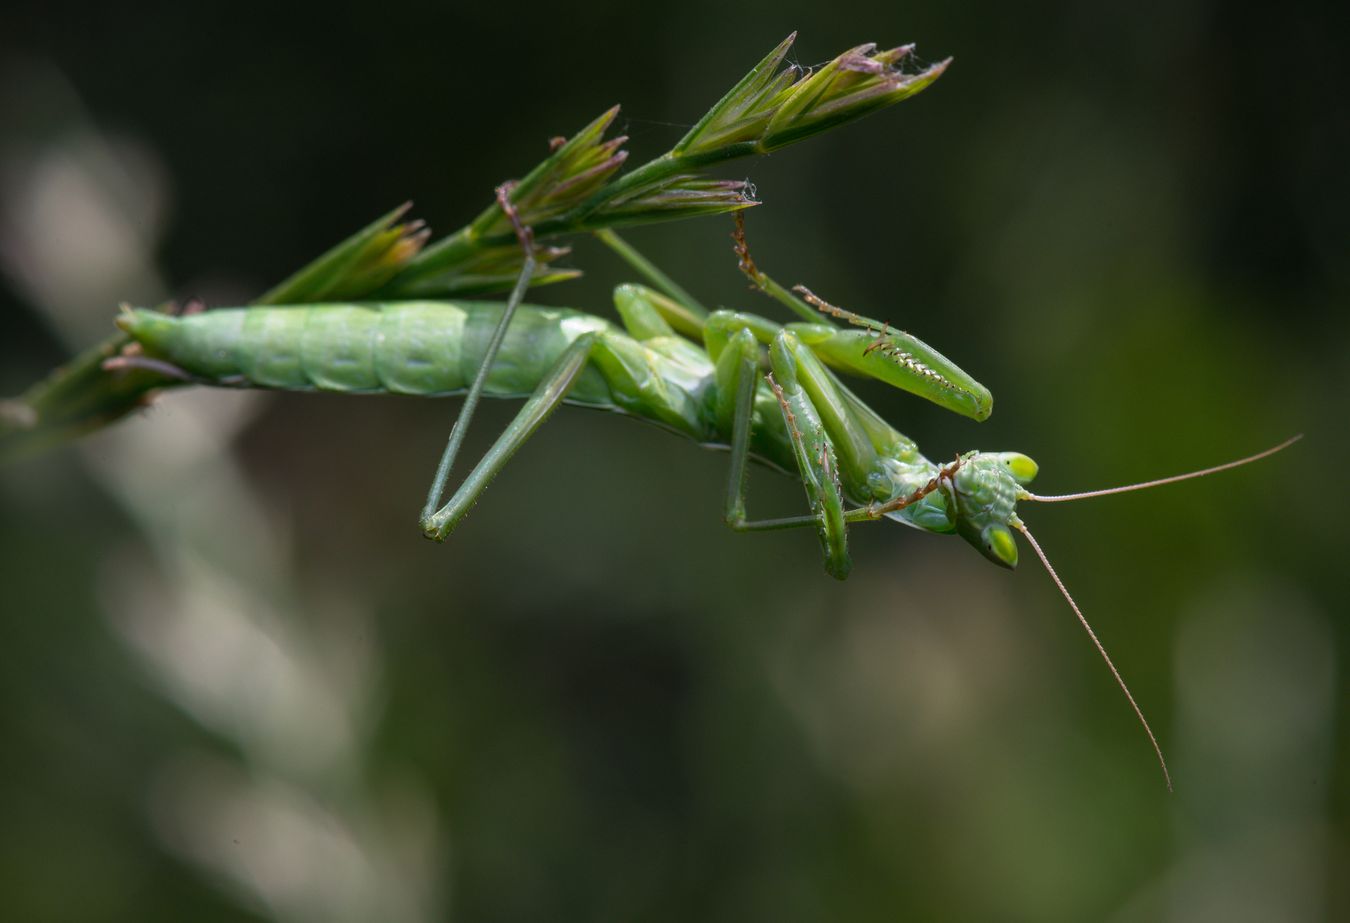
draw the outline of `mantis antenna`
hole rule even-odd
[[[1141,709],[1097,636],[1035,538],[1023,523],[1015,520],[1014,525],[1026,538],[1079,620],[1109,668],[1141,723],[1156,753],[1169,792],[1173,791],[1172,781],[1160,746]]]
[[[1144,728],[1157,755],[1169,792],[1173,789],[1170,774],[1158,742],[1135,699],[1095,633],[1037,541],[1024,523],[1015,518],[1012,523],[1026,538],[1102,656]],[[1304,436],[1300,433],[1272,447],[1253,455],[1204,469],[1130,485],[1069,494],[1041,496],[1023,490],[1019,495],[1019,500],[1043,502],[1063,502],[1145,489],[1205,476],[1258,461],[1289,447]]]
[[[1303,438],[1303,434],[1299,433],[1272,447],[1250,456],[1204,469],[1134,484],[1078,493],[1043,496],[1023,491],[1019,498],[1039,502],[1062,502],[1140,490],[1205,476],[1258,461],[1285,449]]]

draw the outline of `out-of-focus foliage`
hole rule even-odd
[[[756,257],[768,272],[916,332],[991,386],[998,412],[978,425],[876,387],[860,392],[937,458],[967,447],[1021,449],[1039,461],[1044,492],[1103,486],[1213,463],[1306,431],[1297,448],[1263,465],[1158,492],[1024,511],[1159,730],[1178,788],[1168,797],[1130,710],[1035,562],[1007,575],[961,545],[884,524],[855,530],[855,575],[842,586],[824,575],[809,535],[733,535],[719,525],[726,458],[620,419],[563,410],[512,463],[446,547],[420,540],[415,515],[456,408],[453,402],[319,396],[176,395],[98,439],[0,471],[0,552],[5,636],[0,675],[0,917],[29,920],[452,919],[1322,919],[1348,914],[1345,513],[1347,349],[1346,68],[1336,28],[1310,10],[1181,2],[1160,9],[940,4],[784,12],[778,4],[688,4],[654,22],[638,7],[400,7],[397,17],[332,9],[321,30],[277,7],[259,19],[221,2],[75,11],[24,2],[7,6],[0,85],[0,393],[9,394],[109,331],[117,302],[193,296],[235,304],[268,287],[351,230],[406,198],[441,232],[468,221],[499,183],[538,161],[548,141],[615,103],[638,160],[671,147],[727,83],[794,27],[801,64],[869,39],[956,62],[920,99],[747,167],[765,204],[748,217]],[[738,276],[723,218],[633,232],[629,238],[704,302],[773,312]],[[537,297],[603,313],[624,269],[597,244],[579,240],[572,261],[588,275]],[[756,510],[796,510],[800,487],[760,470],[750,484]],[[513,408],[487,406],[467,451],[482,451]]]

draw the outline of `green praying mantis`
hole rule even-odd
[[[1014,451],[970,451],[939,465],[859,399],[840,376],[875,378],[979,422],[992,412],[991,393],[950,359],[913,335],[829,303],[802,286],[788,290],[757,267],[746,240],[741,210],[752,204],[746,184],[706,179],[694,171],[739,155],[767,152],[914,94],[938,78],[948,61],[905,74],[910,45],[882,52],[861,45],[813,72],[778,71],[791,36],[729,92],[670,152],[616,179],[623,138],[602,141],[614,109],[569,140],[557,139],[551,156],[521,181],[499,186],[495,203],[466,228],[430,247],[421,225],[397,223],[401,212],[382,218],[247,307],[169,313],[126,306],[116,322],[124,333],[31,394],[27,407],[71,429],[101,424],[136,406],[151,390],[186,385],[465,397],[419,518],[425,536],[444,542],[511,458],[562,402],[620,412],[731,453],[724,519],[736,531],[813,528],[829,574],[843,580],[849,573],[848,526],[883,519],[935,534],[958,534],[996,565],[1012,569],[1018,562],[1017,532],[1023,535],[1081,622],[1143,725],[1171,789],[1163,752],[1126,683],[1016,509],[1021,502],[1058,502],[1158,486],[1250,463],[1285,448],[1299,437],[1247,458],[1150,482],[1071,495],[1039,496],[1026,489],[1039,470],[1032,458]],[[733,212],[738,265],[754,286],[796,317],[785,324],[747,311],[709,311],[614,232],[617,225],[721,212]],[[543,237],[590,232],[618,253],[651,285],[621,284],[613,296],[621,324],[579,311],[524,304],[529,288],[574,274],[550,266],[564,251],[538,243]],[[750,519],[745,492],[751,458],[794,475],[803,483],[809,512],[784,518]],[[468,427],[482,396],[526,399],[516,417],[444,500]],[[511,291],[505,303],[464,298],[501,289],[507,282]]]

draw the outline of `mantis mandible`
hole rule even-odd
[[[880,52],[861,45],[814,72],[777,71],[791,37],[743,79],[669,153],[617,179],[621,140],[600,142],[614,109],[568,141],[558,139],[550,158],[519,182],[499,186],[494,205],[469,226],[418,255],[427,238],[420,225],[392,226],[388,215],[269,293],[262,306],[169,314],[126,307],[116,322],[128,338],[94,360],[99,375],[144,377],[123,391],[136,399],[152,386],[195,385],[465,397],[429,490],[419,523],[427,537],[444,542],[514,454],[562,402],[624,413],[731,453],[723,517],[734,531],[813,528],[829,574],[843,580],[850,570],[846,529],[857,523],[886,520],[935,534],[958,534],[990,561],[1011,570],[1018,562],[1017,532],[1022,533],[1100,652],[1149,738],[1170,790],[1171,782],[1162,750],[1128,687],[1016,508],[1021,502],[1057,502],[1154,487],[1247,464],[1282,450],[1300,437],[1237,461],[1154,481],[1079,494],[1039,496],[1026,489],[1039,470],[1032,458],[1015,451],[969,451],[938,465],[848,389],[840,374],[878,379],[978,422],[990,416],[993,401],[987,388],[918,337],[827,302],[802,286],[789,290],[761,271],[749,253],[740,210],[751,204],[745,184],[706,180],[685,172],[741,154],[766,152],[918,92],[942,74],[947,61],[910,75],[898,71],[911,46]],[[735,253],[751,284],[797,317],[786,324],[747,311],[708,310],[614,233],[617,224],[729,211],[736,215]],[[524,304],[529,287],[569,275],[547,267],[563,251],[538,244],[539,237],[581,231],[596,234],[652,285],[620,284],[613,297],[622,325],[579,311]],[[752,520],[746,504],[747,476],[751,458],[797,476],[804,486],[809,512],[784,518]],[[526,399],[517,415],[443,503],[450,475],[481,396]],[[514,280],[506,303],[461,300],[484,281]]]

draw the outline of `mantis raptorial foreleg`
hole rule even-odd
[[[821,312],[841,316],[846,312],[801,301],[753,265],[738,221],[736,241],[742,269],[763,290],[812,321],[782,325],[756,315],[725,311],[713,312],[696,330],[716,364],[715,412],[719,431],[731,435],[731,460],[725,510],[726,523],[738,532],[807,527],[817,528],[829,573],[841,578],[848,573],[846,523],[873,520],[922,498],[928,488],[912,497],[892,498],[882,485],[871,489],[879,456],[898,457],[915,451],[913,444],[858,400],[824,364],[818,348],[835,366],[895,383],[896,364],[879,346],[895,349],[886,324],[852,320],[861,330],[843,330],[823,320]],[[791,446],[812,512],[808,515],[761,520],[748,518],[745,495],[750,446],[766,427],[776,427]],[[681,304],[640,286],[622,286],[615,296],[626,325],[639,338],[673,335],[672,325],[689,319]],[[772,394],[778,409],[765,408],[761,369],[761,345],[769,346]],[[866,496],[873,503],[845,511],[841,472],[855,497]],[[633,248],[607,240],[626,259],[634,263]],[[636,305],[653,318],[652,326],[631,316]],[[915,363],[916,374],[925,374]]]
[[[722,428],[732,432],[731,457],[725,521],[735,531],[761,531],[816,526],[828,574],[844,580],[850,568],[846,530],[849,523],[872,521],[921,501],[951,479],[963,461],[942,469],[926,484],[909,493],[881,500],[880,495],[853,510],[845,510],[840,480],[841,466],[870,486],[869,470],[875,471],[880,452],[900,449],[909,441],[873,417],[859,414],[860,403],[788,328],[776,334],[769,349],[771,372],[766,379],[778,404],[812,511],[809,515],[763,520],[748,520],[745,495],[750,443],[753,435],[756,392],[760,378],[758,341],[753,331],[744,327],[729,337],[724,328],[737,317],[722,311],[710,317],[708,328],[722,346],[716,368],[717,412]],[[761,415],[758,424],[765,427],[770,422]]]
[[[793,335],[785,331],[776,338],[770,352],[773,371],[768,380],[781,408],[795,452],[799,469],[811,509],[818,523],[818,534],[826,560],[826,571],[840,580],[845,578],[851,566],[848,555],[844,503],[839,477],[839,465],[833,443],[811,397],[801,382],[792,348]]]
[[[663,285],[664,275],[613,234],[601,238],[656,285],[667,289],[664,296],[638,286],[623,286],[618,300],[625,322],[639,338],[671,335],[675,326],[700,337],[715,365],[715,412],[719,433],[730,434],[732,455],[726,502],[726,522],[738,532],[816,526],[829,573],[842,578],[848,571],[846,524],[872,520],[918,502],[949,479],[955,467],[910,494],[894,496],[894,481],[880,469],[879,458],[899,460],[918,455],[913,443],[858,400],[826,365],[883,381],[918,394],[959,413],[983,420],[992,405],[987,390],[915,337],[827,303],[802,288],[804,300],[777,283],[753,263],[739,216],[734,240],[741,269],[761,291],[788,307],[803,320],[783,325],[756,315],[721,310],[699,320],[681,300],[682,290]],[[767,437],[789,444],[811,508],[810,515],[764,520],[748,519],[745,496],[748,461],[754,443]],[[638,305],[656,318],[650,328],[629,318],[631,306]],[[768,347],[771,391],[760,388],[763,345]],[[843,486],[862,506],[845,511]],[[848,321],[848,328],[837,327],[829,318]]]
[[[748,520],[745,494],[749,453],[755,419],[755,397],[761,380],[759,343],[753,330],[743,327],[732,332],[739,318],[727,311],[712,315],[707,328],[709,339],[717,342],[717,398],[716,411],[722,430],[732,432],[731,458],[726,505],[726,523],[736,531],[757,531],[816,526],[825,556],[827,571],[841,580],[851,567],[847,552],[846,515],[838,475],[838,462],[832,441],[798,373],[795,336],[780,329],[770,349],[770,363],[774,373],[767,379],[780,408],[812,512],[808,515],[766,520]],[[761,427],[769,422],[761,417]]]

